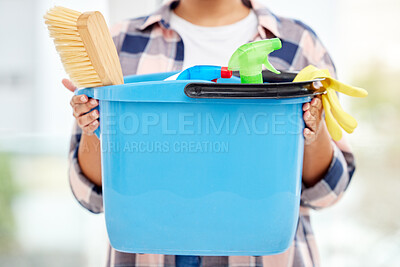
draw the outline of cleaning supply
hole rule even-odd
[[[279,74],[280,72],[274,68],[268,60],[268,55],[272,52],[281,48],[282,44],[279,38],[274,38],[248,43],[243,45],[238,48],[231,57],[228,65],[228,69],[234,71],[239,70],[242,83],[249,83],[253,84],[258,83],[263,83],[262,72],[262,65],[264,64],[266,68],[272,72]]]
[[[228,68],[226,67],[215,66],[209,65],[197,65],[192,67],[188,68],[183,71],[177,76],[176,80],[210,80],[216,82],[217,79],[222,78],[231,78],[232,76],[232,71],[228,70]]]
[[[232,83],[240,83],[240,77],[232,76],[233,72],[229,71],[227,67],[216,66],[212,65],[196,65],[176,73],[176,72],[172,75],[163,80],[165,81],[184,80],[202,80],[215,82]]]
[[[352,133],[357,126],[357,121],[350,115],[343,110],[339,102],[336,92],[344,93],[344,94],[355,97],[366,97],[369,93],[364,89],[355,87],[344,84],[331,77],[331,76],[328,70],[321,70],[311,65],[309,65],[298,73],[293,82],[299,82],[322,78],[321,82],[323,86],[322,90],[326,91],[322,96],[322,101],[325,112],[325,119],[328,130],[332,138],[336,141],[340,140],[342,137],[342,127],[347,133]]]
[[[48,11],[44,16],[51,37],[54,38],[54,42],[57,50],[60,55],[65,71],[68,73],[70,78],[77,87],[92,87],[123,84],[123,75],[117,52],[104,18],[99,11],[81,13],[64,7],[56,6]]]

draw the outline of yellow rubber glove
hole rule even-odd
[[[367,91],[361,88],[353,87],[340,82],[333,78],[331,76],[328,70],[321,70],[311,65],[309,65],[298,73],[293,82],[310,81],[319,78],[324,78],[321,82],[326,93],[322,95],[322,101],[325,112],[325,119],[328,130],[332,138],[336,141],[340,140],[342,137],[342,127],[347,133],[352,133],[357,126],[357,121],[350,115],[343,110],[336,95],[336,91],[354,97],[365,97],[369,94]]]

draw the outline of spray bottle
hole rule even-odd
[[[254,84],[259,83],[263,83],[262,72],[262,65],[264,64],[267,69],[277,74],[280,74],[280,72],[274,68],[268,60],[268,55],[272,52],[281,48],[282,44],[279,38],[273,38],[254,42],[245,44],[239,47],[234,53],[229,60],[228,69],[232,71],[239,70],[241,79],[241,83]]]

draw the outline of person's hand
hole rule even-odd
[[[323,107],[321,97],[313,97],[312,101],[303,105],[303,117],[306,126],[303,133],[305,139],[302,179],[306,186],[312,186],[314,185],[323,178],[330,166],[333,156],[333,147],[332,140],[322,115],[323,113]]]
[[[83,133],[87,135],[93,135],[94,131],[98,128],[99,124],[98,117],[99,119],[99,114],[98,110],[94,110],[90,112],[89,111],[98,105],[98,101],[94,99],[90,99],[85,95],[74,95],[71,100],[70,104],[73,110],[73,116],[76,118],[78,126],[82,129]],[[76,88],[71,81],[67,79],[62,79],[62,83],[66,88],[72,92],[76,91]]]
[[[305,145],[309,145],[315,142],[319,135],[321,131],[325,130],[324,124],[324,120],[322,118],[322,114],[323,110],[321,98],[320,97],[316,97],[311,100],[313,101],[303,104],[303,118],[306,126],[303,132],[305,139]]]

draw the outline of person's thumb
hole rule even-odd
[[[76,90],[76,86],[72,83],[72,81],[67,79],[63,79],[62,82],[62,83],[66,88],[72,92],[74,92]]]

